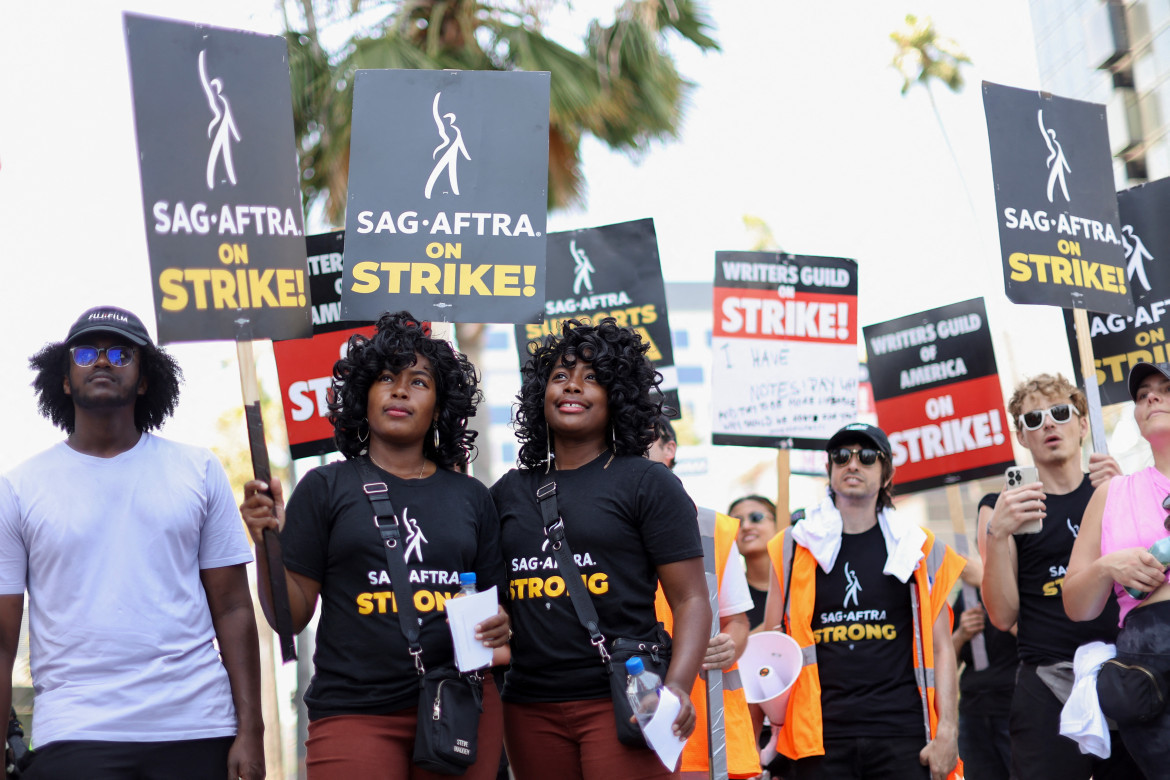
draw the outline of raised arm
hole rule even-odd
[[[988,615],[995,627],[1005,631],[1017,622],[1019,610],[1018,565],[1016,544],[1012,534],[1019,525],[1017,518],[1021,503],[1020,488],[1000,494],[994,509],[980,508],[977,535],[984,568],[982,583],[982,597]],[[1037,490],[1037,494],[1042,497],[1043,493]],[[1034,495],[1026,500],[1035,500]]]

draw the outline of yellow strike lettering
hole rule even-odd
[[[210,270],[206,269],[187,269],[184,273],[184,279],[193,284],[196,309],[205,310],[208,306],[207,292],[206,285],[210,278]]]
[[[1037,281],[1041,283],[1048,283],[1048,266],[1051,259],[1048,255],[1029,254],[1029,259],[1036,267]]]
[[[1031,269],[1028,263],[1028,257],[1026,254],[1017,252],[1010,255],[1008,259],[1009,265],[1012,269],[1010,277],[1012,281],[1023,282],[1030,281],[1032,274]]]
[[[658,318],[655,305],[653,304],[649,304],[641,307],[641,312],[642,322],[645,324],[651,324],[657,321]]]
[[[459,296],[470,295],[473,290],[481,295],[490,296],[491,292],[482,279],[485,273],[491,268],[491,264],[485,264],[478,266],[474,272],[470,264],[459,264]]]
[[[522,267],[518,265],[495,265],[493,295],[500,296],[520,296],[519,279]]]
[[[1082,276],[1082,265],[1083,261],[1079,259],[1072,259],[1072,267],[1074,271],[1074,283],[1078,286],[1084,286],[1084,282]]]
[[[223,269],[211,269],[211,289],[214,309],[233,309],[237,308],[235,300],[235,281],[234,276],[230,271]]]
[[[434,295],[440,295],[438,283],[441,276],[441,271],[437,265],[429,263],[411,263],[410,294],[418,294],[425,292]]]
[[[297,307],[296,277],[294,269],[276,269],[277,290],[280,307]]]
[[[187,307],[188,299],[188,294],[182,283],[183,279],[183,273],[181,269],[169,268],[162,271],[159,276],[159,286],[164,296],[161,305],[165,311],[180,311]]]
[[[565,592],[565,583],[562,577],[556,575],[547,579],[544,583],[545,594],[550,597],[559,597]]]
[[[626,310],[617,310],[610,312],[619,327],[629,327],[629,318]],[[595,321],[600,320],[599,316]],[[596,315],[591,315],[592,317]]]
[[[362,615],[370,615],[373,611],[372,594],[368,593],[362,593],[357,596],[356,600],[358,607],[358,613]]]
[[[636,330],[640,335],[643,342],[649,345],[649,349],[646,354],[647,358],[652,361],[658,361],[662,359],[662,354],[661,352],[645,327],[637,327]]]
[[[379,286],[379,279],[376,273],[378,269],[378,264],[371,261],[363,261],[354,264],[353,270],[354,282],[351,286],[351,291],[357,293],[371,293],[377,291]]]
[[[1066,258],[1057,256],[1051,257],[1052,275],[1052,281],[1056,284],[1061,284],[1070,285],[1074,284],[1073,279],[1073,273],[1074,267],[1077,263],[1071,262]]]
[[[237,288],[239,292],[239,300],[241,308],[249,308],[249,297],[247,281],[247,274],[245,269],[237,269],[235,272]]]
[[[1084,286],[1096,289],[1103,289],[1099,278],[1098,277],[1099,264],[1094,262],[1090,263],[1082,260],[1083,268]]]
[[[445,263],[443,269],[443,295],[451,295],[455,294],[456,286],[456,266],[452,263]]]
[[[275,275],[274,269],[266,269],[262,271],[255,269],[248,269],[251,292],[252,308],[260,308],[264,306],[279,307],[278,299],[271,289],[271,285]]]
[[[387,294],[399,294],[401,291],[401,280],[402,274],[409,271],[411,264],[403,262],[383,262],[380,267],[382,271],[387,272]]]

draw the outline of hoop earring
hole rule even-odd
[[[551,443],[550,432],[546,425],[546,457],[545,461],[546,465],[545,473],[547,474],[551,467],[552,461],[554,456],[551,450]]]
[[[614,427],[611,423],[611,445],[616,453],[616,432]]]
[[[433,423],[433,439],[434,447],[436,451],[440,449],[441,442],[440,439],[440,432],[437,423]]]
[[[359,442],[364,443],[369,440],[369,436],[368,419],[363,418],[363,422],[366,428],[366,434],[363,438],[359,432],[358,438]]]

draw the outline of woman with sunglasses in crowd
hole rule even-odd
[[[404,537],[397,552],[405,557],[420,623],[421,660],[427,670],[453,663],[452,639],[441,604],[459,591],[459,573],[475,571],[479,589],[504,585],[497,515],[486,487],[460,471],[467,465],[475,434],[466,428],[480,398],[474,367],[445,340],[430,337],[417,320],[405,312],[382,315],[371,338],[355,334],[334,369],[330,409],[335,441],[346,460],[315,468],[302,478],[285,508],[279,481],[271,482],[271,498],[262,482],[248,481],[241,511],[255,540],[260,541],[263,529],[284,526],[280,534],[294,631],[303,630],[322,600],[312,680],[304,696],[310,719],[306,764],[310,780],[427,779],[443,777],[411,765],[419,695],[418,675],[396,612],[387,558],[363,485],[372,479],[386,484]],[[502,744],[500,701],[490,674],[484,676],[476,762],[462,777],[480,780],[496,777]],[[505,646],[511,630],[503,610],[475,628],[485,646]],[[266,618],[274,626],[268,568],[263,555],[257,556],[259,589]]]
[[[546,535],[537,489],[554,480],[557,512],[608,645],[616,638],[662,641],[654,607],[656,586],[660,579],[674,615],[673,653],[664,682],[682,704],[672,730],[682,738],[692,733],[696,720],[688,695],[705,652],[711,621],[695,507],[676,478],[664,465],[645,458],[661,404],[649,395],[662,380],[646,357],[648,346],[636,332],[606,317],[595,326],[568,319],[560,336],[551,335],[530,347],[516,417],[520,467],[503,476],[491,490],[500,516],[502,546],[509,582],[509,607],[515,627],[511,664],[504,686],[505,743],[516,780],[606,780],[672,777],[651,750],[626,746],[618,740],[610,689],[601,656],[578,618]]]
[[[1081,621],[1096,618],[1115,597],[1119,606],[1121,629],[1116,638],[1117,660],[1128,665],[1145,667],[1159,680],[1164,694],[1170,674],[1170,597],[1166,569],[1148,549],[1170,532],[1170,363],[1139,363],[1133,367],[1127,384],[1135,405],[1134,416],[1141,434],[1149,443],[1155,464],[1132,475],[1115,477],[1096,491],[1086,511],[1072,554],[1063,587],[1063,603],[1070,618]],[[1120,730],[1125,746],[1148,778],[1165,777],[1170,763],[1170,711],[1165,710],[1144,724],[1122,725]],[[1146,595],[1136,599],[1126,588]]]
[[[772,501],[760,495],[747,495],[732,502],[728,510],[728,515],[738,520],[740,525],[736,540],[736,544],[745,561],[746,576],[753,605],[752,609],[747,613],[750,627],[755,632],[763,622],[771,566],[766,544],[777,532],[776,508]]]

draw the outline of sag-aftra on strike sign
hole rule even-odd
[[[983,88],[996,196],[997,214],[1007,297],[1015,303],[1040,304],[1128,315],[1133,314],[1133,302],[1128,288],[1104,106],[983,82]]]
[[[342,313],[347,320],[375,320],[383,311],[405,309],[426,320],[457,322],[535,322],[543,309],[550,74],[544,73],[473,71],[359,70],[355,77]]]

